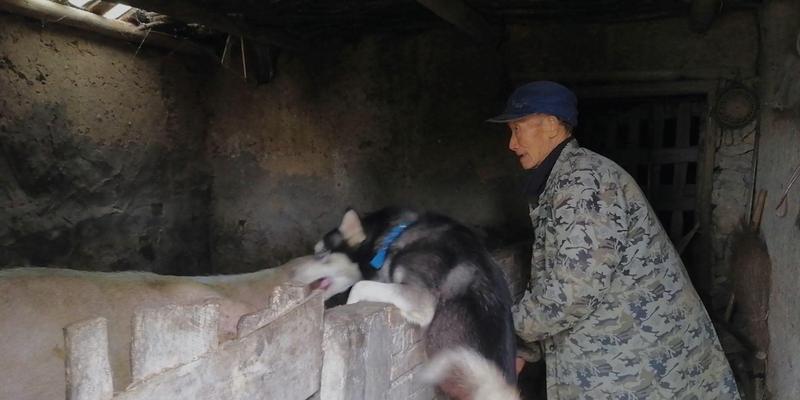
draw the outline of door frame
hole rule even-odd
[[[708,106],[708,110],[705,120],[706,127],[703,138],[698,145],[696,211],[700,226],[695,240],[699,240],[699,249],[711,249],[712,209],[711,198],[713,187],[713,176],[715,161],[716,144],[719,139],[719,126],[711,115],[721,81],[715,80],[691,80],[684,81],[634,82],[628,83],[576,85],[574,89],[578,99],[623,99],[639,97],[661,97],[689,95],[697,95],[704,96]],[[701,296],[709,309],[713,306],[711,297],[714,273],[713,252],[707,251],[692,259],[697,262],[701,272],[700,281],[695,283]]]

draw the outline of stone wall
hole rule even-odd
[[[137,52],[137,45],[108,39],[70,28],[0,13],[0,202],[0,267],[27,265],[77,267],[108,271],[133,269],[177,274],[210,272],[207,232],[209,189],[203,144],[205,123],[196,82],[202,72],[195,69],[192,61],[144,48]]]
[[[420,382],[418,372],[426,358],[420,330],[404,321],[396,308],[381,304],[365,303],[337,307],[324,313],[321,296],[283,287],[294,294],[284,297],[284,302],[259,312],[271,317],[241,331],[236,339],[217,343],[218,305],[174,306],[144,310],[136,315],[133,330],[131,369],[134,373],[132,385],[114,394],[107,350],[106,320],[99,318],[75,323],[65,328],[67,360],[67,398],[74,400],[141,400],[158,398],[183,399],[237,399],[278,398],[288,400],[351,400],[384,398],[388,400],[432,400],[435,396],[434,389]],[[243,320],[257,316],[248,314]]]
[[[420,380],[419,374],[426,358],[423,330],[405,321],[398,309],[390,305],[365,302],[325,309],[321,295],[282,280],[275,290],[265,296],[265,308],[238,318],[235,339],[224,340],[219,336],[220,304],[213,300],[187,305],[166,304],[160,307],[140,309],[134,315],[131,331],[131,384],[115,394],[108,348],[107,321],[101,317],[77,322],[64,328],[68,398],[73,400],[222,399],[278,398],[288,400],[368,400],[382,398],[388,400],[431,400],[437,397],[434,389]],[[526,285],[528,258],[524,253],[529,244],[519,244],[499,249],[492,253],[508,282],[513,296],[519,298]]]
[[[422,34],[372,36],[313,56],[281,55],[277,80],[258,88],[245,85],[230,73],[219,73],[212,86],[209,150],[214,170],[212,240],[214,265],[220,270],[254,269],[307,251],[320,234],[335,226],[344,207],[352,206],[362,211],[390,204],[409,205],[443,211],[471,225],[482,227],[503,239],[524,237],[528,225],[523,197],[515,183],[520,170],[506,150],[505,128],[481,122],[499,109],[513,85],[506,80],[507,72],[515,82],[535,78],[564,79],[573,86],[591,85],[580,78],[596,76],[598,71],[643,74],[686,70],[709,79],[754,76],[758,50],[756,14],[736,13],[721,17],[707,34],[692,33],[685,18],[613,24],[544,23],[509,27],[509,39],[499,51],[479,47],[454,32],[439,31]],[[714,188],[720,212],[713,214],[718,261],[724,265],[728,220],[745,216],[738,189],[727,195],[728,181]],[[734,161],[730,152],[744,151],[741,144],[720,144],[717,177],[747,181],[746,160]],[[540,40],[558,36],[559,42]]]
[[[682,18],[612,24],[544,23],[509,27],[509,41],[499,50],[480,46],[453,30],[375,35],[312,54],[279,54],[276,80],[258,87],[247,85],[231,70],[195,70],[193,61],[145,49],[136,54],[135,45],[117,42],[65,28],[5,15],[0,36],[4,57],[0,65],[0,89],[5,93],[0,125],[5,196],[0,218],[9,222],[0,229],[0,265],[80,265],[101,270],[135,269],[171,273],[239,272],[259,269],[308,252],[321,234],[334,226],[346,206],[366,211],[390,204],[438,210],[484,230],[499,242],[524,238],[530,228],[518,182],[520,169],[507,147],[506,128],[482,122],[500,109],[514,82],[534,78],[568,79],[596,77],[598,71],[652,73],[667,70],[685,70],[718,78],[753,74],[757,48],[755,15],[737,12],[720,18],[707,34],[694,34]],[[725,160],[727,152],[744,152],[739,143],[729,149],[723,144],[719,151],[717,201],[715,255],[724,264],[726,228],[743,213],[739,194],[726,195],[729,181],[746,180],[743,161]],[[36,145],[53,137],[51,147]]]
[[[710,30],[702,34],[690,31],[688,19],[680,17],[616,23],[585,23],[565,21],[538,21],[534,24],[511,26],[508,43],[503,48],[511,77],[516,81],[541,78],[580,82],[603,81],[620,81],[632,76],[639,81],[660,80],[738,78],[745,79],[753,76],[756,72],[759,41],[757,13],[753,12],[726,12],[716,19]]]
[[[785,216],[778,215],[775,210],[793,172],[800,164],[800,92],[796,86],[800,78],[800,55],[797,48],[797,39],[800,32],[800,4],[792,0],[768,0],[761,16],[762,55],[760,69],[763,75],[761,82],[762,109],[760,121],[761,134],[758,146],[758,164],[756,189],[768,192],[762,228],[772,266],[771,291],[769,305],[769,323],[770,341],[767,382],[774,400],[800,399],[800,337],[797,333],[800,326],[800,313],[798,309],[800,278],[800,184],[796,182],[789,195]]]
[[[310,251],[315,241],[338,223],[346,207],[351,206],[364,213],[387,205],[408,206],[442,211],[470,225],[488,228],[499,236],[512,237],[529,226],[525,204],[515,180],[520,168],[506,147],[508,136],[505,127],[487,124],[483,121],[500,110],[508,91],[499,53],[479,46],[457,32],[435,31],[422,34],[372,36],[312,55],[281,54],[274,82],[253,88],[224,70],[214,78],[210,95],[209,155],[214,173],[212,206],[213,262],[218,271],[252,270]]]

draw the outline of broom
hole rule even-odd
[[[730,332],[737,333],[737,337],[748,350],[751,356],[752,386],[748,392],[752,393],[752,399],[760,400],[764,398],[764,378],[767,352],[769,344],[768,317],[771,265],[766,245],[759,232],[767,192],[762,190],[757,195],[752,209],[750,221],[742,223],[740,228],[733,238],[731,260],[731,298],[725,313],[725,321],[731,323]]]

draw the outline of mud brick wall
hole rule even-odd
[[[278,398],[287,400],[326,399],[410,399],[429,400],[435,397],[433,389],[420,383],[416,376],[425,357],[419,329],[408,324],[392,306],[366,303],[337,307],[323,314],[323,302],[319,295],[306,296],[302,289],[287,298],[281,309],[269,308],[257,314],[268,314],[272,319],[254,315],[242,317],[242,321],[255,318],[264,324],[241,329],[238,339],[217,343],[218,305],[174,306],[145,310],[136,315],[133,332],[132,359],[133,383],[122,392],[113,393],[112,377],[108,360],[106,322],[101,318],[76,323],[64,329],[67,348],[67,393],[70,400],[141,400],[159,398],[182,399],[243,399]]]

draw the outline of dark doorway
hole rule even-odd
[[[701,150],[706,128],[705,123],[707,105],[705,96],[668,96],[662,97],[611,99],[594,99],[581,102],[581,118],[575,134],[582,145],[614,160],[634,177],[647,197],[674,244],[680,249],[685,246],[698,230],[707,231],[707,227],[700,227],[701,220],[698,216],[698,164],[705,165],[700,158],[704,155]],[[681,256],[699,292],[710,287],[708,266],[692,251],[684,251]]]

